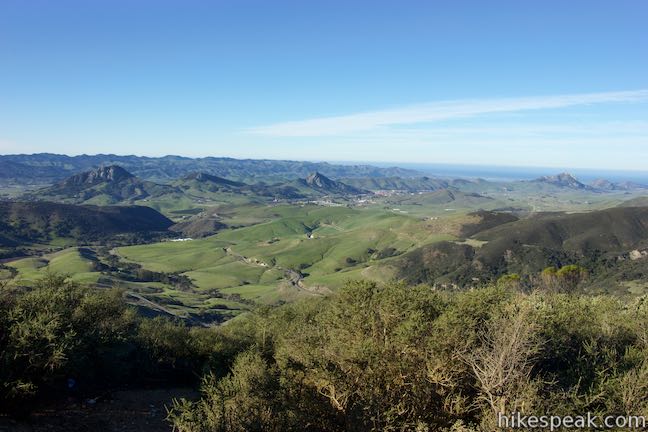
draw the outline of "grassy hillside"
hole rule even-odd
[[[266,222],[232,230],[226,230],[208,238],[184,242],[155,244],[118,248],[117,254],[150,270],[177,271],[191,278],[199,290],[217,289],[227,293],[266,302],[303,296],[316,295],[338,286],[346,280],[363,272],[379,277],[380,273],[367,270],[408,250],[426,243],[455,237],[419,219],[375,209],[354,209],[343,207],[326,207],[307,205],[302,207],[278,206],[273,208],[274,218]]]
[[[63,274],[69,274],[73,281],[88,284],[92,284],[97,283],[101,275],[97,270],[96,264],[98,260],[91,250],[84,248],[69,248],[56,253],[48,254],[38,257],[32,257],[13,261],[9,265],[19,271],[18,276],[14,282],[20,285],[32,285],[38,280],[45,276],[47,272],[55,272]]]
[[[278,205],[274,206],[251,207],[247,216],[253,224],[233,229],[227,229],[207,238],[174,242],[170,241],[117,248],[111,252],[73,248],[40,256],[21,259],[7,264],[19,271],[15,282],[21,285],[31,285],[40,276],[49,271],[73,272],[75,280],[83,283],[125,287],[132,295],[131,302],[146,307],[160,308],[167,313],[188,318],[208,314],[215,314],[221,317],[233,316],[249,308],[251,303],[273,303],[328,294],[350,279],[361,277],[387,281],[392,275],[391,270],[383,265],[409,250],[430,242],[457,238],[459,223],[450,230],[434,222],[373,208]]]

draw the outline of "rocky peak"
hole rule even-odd
[[[64,183],[67,185],[80,185],[85,184],[92,185],[104,182],[118,182],[135,177],[133,175],[121,167],[116,165],[111,165],[109,166],[105,166],[70,177]]]
[[[315,172],[306,177],[306,183],[311,186],[316,186],[320,188],[329,188],[336,185],[336,182],[330,179],[319,172]]]
[[[582,183],[575,178],[572,174],[565,172],[559,174],[551,176],[543,176],[533,181],[537,182],[541,182],[550,184],[561,187],[565,187],[577,189],[584,189],[588,187]]]

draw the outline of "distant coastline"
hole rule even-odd
[[[462,178],[481,178],[491,181],[502,181],[531,180],[541,176],[564,172],[569,172],[582,181],[587,182],[602,178],[617,182],[628,181],[640,183],[648,183],[648,171],[629,171],[598,169],[542,167],[519,167],[441,164],[371,162],[361,162],[378,167],[396,167],[417,170],[427,175],[443,177]],[[334,162],[342,165],[347,162]],[[360,162],[348,162],[356,164]]]

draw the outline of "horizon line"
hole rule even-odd
[[[0,154],[0,158],[7,157],[44,155],[63,156],[72,158],[86,156],[90,157],[105,156],[128,157],[159,159],[170,157],[174,157],[194,160],[210,158],[223,159],[264,161],[291,162],[324,163],[335,165],[356,165],[373,166],[377,168],[399,168],[417,170],[414,166],[418,166],[422,168],[437,166],[475,168],[495,168],[553,170],[596,171],[609,172],[623,172],[648,174],[648,169],[644,170],[620,168],[586,167],[580,167],[559,165],[553,166],[529,165],[511,165],[468,163],[444,162],[398,161],[339,160],[331,159],[298,159],[255,157],[213,156],[186,156],[178,154],[169,154],[154,156],[138,154],[97,153],[93,154],[83,153],[74,154],[45,152]],[[401,165],[412,165],[410,167]]]

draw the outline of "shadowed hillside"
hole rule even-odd
[[[648,207],[648,196],[641,196],[626,201],[618,205],[620,207]]]
[[[476,239],[492,242],[504,243],[507,247],[517,244],[530,245],[549,248],[563,249],[581,252],[594,249],[619,252],[644,245],[648,237],[648,208],[629,207],[627,208],[616,208],[586,213],[577,214],[549,213],[499,226],[475,235]]]
[[[475,280],[487,280],[506,273],[534,274],[548,266],[560,266],[577,263],[586,267],[593,277],[606,276],[613,272],[620,272],[619,279],[643,278],[645,274],[638,269],[645,260],[625,258],[632,255],[641,256],[631,252],[648,248],[648,207],[625,207],[577,214],[545,213],[526,219],[516,220],[511,215],[499,216],[485,212],[480,223],[464,226],[463,233],[470,238],[465,242],[443,242],[424,246],[403,256],[398,264],[400,277],[411,282],[449,282],[465,284]]]
[[[172,225],[171,221],[156,211],[148,207],[136,206],[131,207],[123,206],[82,206],[44,202],[0,202],[0,241],[9,247],[16,243],[45,242],[57,237],[72,238],[85,241],[105,238],[115,234],[158,231],[165,231]]]

